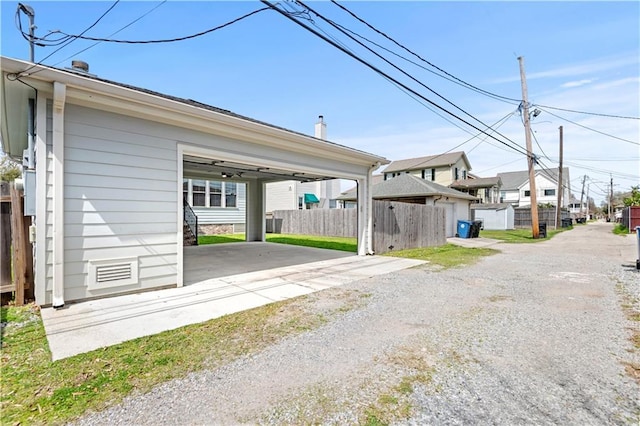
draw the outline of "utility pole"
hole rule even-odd
[[[585,183],[587,176],[588,175],[584,175],[582,183],[581,197],[580,200],[580,216],[582,216],[583,204],[583,199],[584,193]]]
[[[528,162],[530,197],[531,207],[532,235],[533,239],[539,239],[539,224],[538,217],[537,198],[535,181],[534,158],[532,150],[530,124],[529,107],[526,80],[524,66],[524,57],[517,57],[519,62],[523,101],[522,102],[524,122],[526,146]]]
[[[557,206],[556,209],[556,230],[558,227],[558,225],[561,221],[562,195],[563,193],[563,178],[562,174],[563,170],[563,126],[559,126],[559,158],[558,181]]]
[[[610,192],[608,214],[609,220],[612,220],[612,215],[613,209],[612,205],[613,201],[613,179],[611,173],[610,176]]]
[[[22,3],[18,3],[18,9],[23,11],[29,18],[29,32],[30,54],[30,62],[35,63],[34,56],[34,42],[35,38],[34,31],[36,27],[34,21],[35,17],[35,13],[32,7]]]
[[[589,194],[590,184],[587,184],[586,201],[586,220],[589,220]]]

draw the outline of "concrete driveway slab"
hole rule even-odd
[[[53,360],[60,359],[141,337],[209,320],[233,313],[340,285],[377,275],[389,273],[425,263],[417,260],[375,256],[360,257],[347,253],[347,258],[340,252],[337,258],[280,267],[229,276],[203,279],[188,286],[96,300],[69,305],[60,311],[48,308],[42,310],[42,316]],[[277,248],[280,255],[287,253]]]

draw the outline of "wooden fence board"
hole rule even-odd
[[[399,250],[408,248],[427,247],[442,245],[446,243],[445,229],[445,208],[409,203],[374,200],[373,205],[373,217],[374,223],[373,238],[374,252],[380,254],[393,250]],[[268,219],[267,229],[274,233],[309,235],[335,236],[340,237],[357,237],[357,209],[313,209],[311,210],[285,210],[273,211],[273,219]]]

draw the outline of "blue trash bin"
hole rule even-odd
[[[471,221],[459,220],[458,219],[457,226],[457,235],[461,238],[470,238],[471,236],[472,227],[473,223]]]

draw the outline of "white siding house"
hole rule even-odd
[[[497,173],[502,182],[502,186],[500,190],[500,203],[509,203],[516,207],[530,206],[530,195],[529,175],[528,171],[524,171]],[[558,170],[535,170],[537,204],[557,204],[558,176]],[[571,194],[569,184],[570,181],[568,168],[563,168],[563,173],[562,178],[563,182],[562,207],[566,208],[568,206]]]
[[[183,197],[191,207],[198,219],[198,223],[201,227],[208,225],[217,225],[229,232],[244,232],[246,209],[246,185],[242,183],[214,180],[183,178]]]
[[[221,208],[230,207],[234,199],[239,213],[241,188],[245,191],[246,241],[265,241],[265,185],[269,182],[288,180],[320,181],[330,178],[355,179],[359,186],[358,255],[371,254],[371,172],[388,161],[384,158],[274,126],[207,105],[113,82],[75,71],[58,69],[1,57],[1,114],[2,148],[10,157],[21,158],[28,145],[25,105],[29,99],[35,100],[35,194],[25,190],[25,197],[35,199],[35,303],[58,308],[70,301],[183,285],[183,216],[184,178],[223,183],[220,187]],[[217,204],[215,185],[205,191],[205,209]],[[21,74],[22,83],[8,78],[8,74]]]

